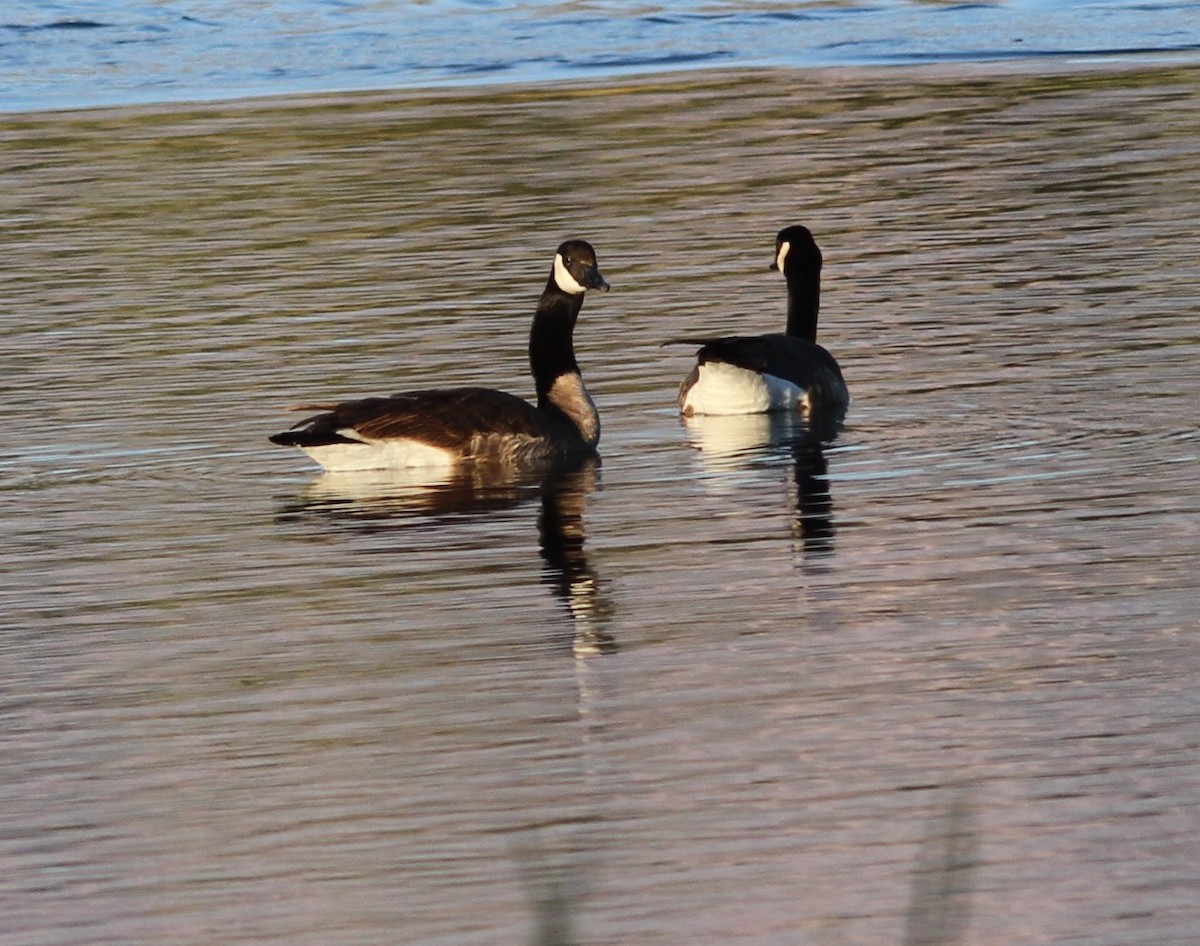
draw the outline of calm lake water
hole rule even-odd
[[[189,0],[186,4],[125,0],[85,4],[55,0],[6,0],[0,16],[0,111],[219,99],[238,96],[501,83],[534,83],[702,68],[785,67],[941,64],[1200,62],[1200,3],[1195,0],[824,0],[563,0],[535,3],[500,0],[274,0],[265,3]]]
[[[1200,924],[1200,644],[1195,631],[1200,582],[1199,70],[1172,69],[981,76],[936,71],[704,73],[549,89],[373,95],[4,118],[3,386],[11,428],[0,464],[0,698],[5,784],[0,796],[0,941],[6,944],[496,944],[1193,943]],[[529,394],[524,341],[555,245],[567,235],[591,239],[613,292],[587,300],[576,336],[580,359],[603,416],[602,464],[556,480],[422,490],[392,479],[331,479],[265,437],[291,423],[288,404],[462,381]],[[777,228],[804,222],[826,252],[821,337],[841,361],[854,398],[844,431],[822,449],[761,418],[683,424],[673,406],[691,351],[659,345],[679,333],[776,330],[784,318],[783,282],[767,271]]]

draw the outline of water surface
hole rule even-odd
[[[86,5],[38,0],[8,0],[0,17],[0,111],[207,100],[296,93],[563,81],[712,68],[959,64],[991,72],[999,65],[1200,62],[1200,5],[1194,0],[1006,0],[1002,2],[942,2],[938,0],[829,0],[726,2],[722,0],[565,0],[551,3],[457,0],[412,3],[401,0],[279,0],[250,4],[216,0],[191,0],[185,5],[129,0]]]
[[[0,795],[0,939],[32,946],[126,943],[882,943],[934,941],[1120,944],[1190,943],[1199,914],[1198,508],[1197,71],[1181,69],[980,78],[930,72],[822,74],[771,71],[480,94],[365,95],[262,104],[9,116],[0,127],[6,156],[3,374],[10,431],[0,465],[4,790]],[[567,235],[591,239],[614,292],[587,300],[577,334],[579,357],[603,416],[602,463],[551,482],[463,483],[430,494],[403,483],[333,481],[264,438],[292,421],[287,404],[462,381],[529,394],[524,338],[555,244]],[[841,361],[854,398],[844,431],[822,448],[767,420],[682,424],[672,405],[690,353],[659,342],[682,333],[776,329],[783,321],[783,285],[768,269],[778,226],[807,223],[826,251],[821,337]]]

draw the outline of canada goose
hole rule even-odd
[[[809,418],[841,419],[849,402],[849,394],[838,363],[828,351],[816,343],[822,255],[809,229],[798,225],[785,228],[777,235],[775,256],[770,268],[784,273],[788,288],[788,316],[785,334],[707,338],[685,338],[672,340],[701,345],[696,365],[684,381],[678,397],[682,414],[732,415],[794,410]]]
[[[587,289],[610,289],[600,273],[592,246],[583,240],[569,240],[558,246],[548,280],[537,306],[530,333],[529,358],[537,395],[537,406],[503,391],[477,387],[420,390],[338,403],[296,406],[293,410],[321,412],[268,439],[277,444],[298,447],[328,470],[339,471],[418,467],[453,468],[465,461],[518,464],[544,464],[571,460],[595,453],[600,434],[599,415],[583,381],[573,350],[572,334]]]

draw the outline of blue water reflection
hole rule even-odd
[[[696,0],[643,4],[628,2],[534,4],[447,2],[414,4],[393,0],[348,4],[285,2],[251,5],[205,0],[180,8],[121,0],[83,17],[73,6],[14,0],[0,17],[0,111],[173,101],[210,100],[260,95],[509,82],[545,82],[709,67],[762,66],[813,67],[1012,61],[1054,58],[1073,63],[1115,59],[1193,61],[1200,55],[1200,16],[1192,0],[1145,5],[1127,0],[1102,3],[984,3],[874,2],[747,5]]]

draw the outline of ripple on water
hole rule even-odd
[[[515,89],[492,95],[430,93],[13,119],[2,132],[13,170],[0,202],[6,221],[6,405],[17,422],[0,466],[6,741],[0,908],[22,942],[524,942],[539,909],[571,912],[583,937],[625,942],[896,941],[929,918],[915,865],[962,885],[938,910],[970,912],[967,940],[1187,942],[1194,928],[1195,690],[1197,332],[1194,318],[1195,74],[1183,70],[1017,76],[705,74],[607,87]],[[614,291],[586,304],[577,329],[578,357],[603,415],[602,464],[568,482],[337,483],[264,438],[290,422],[287,404],[463,382],[527,393],[526,332],[554,245],[566,234],[591,239]],[[839,436],[818,444],[772,418],[680,420],[673,405],[693,352],[659,345],[674,335],[778,330],[784,289],[767,268],[778,227],[805,222],[825,250],[821,336],[843,365],[854,400]]]

